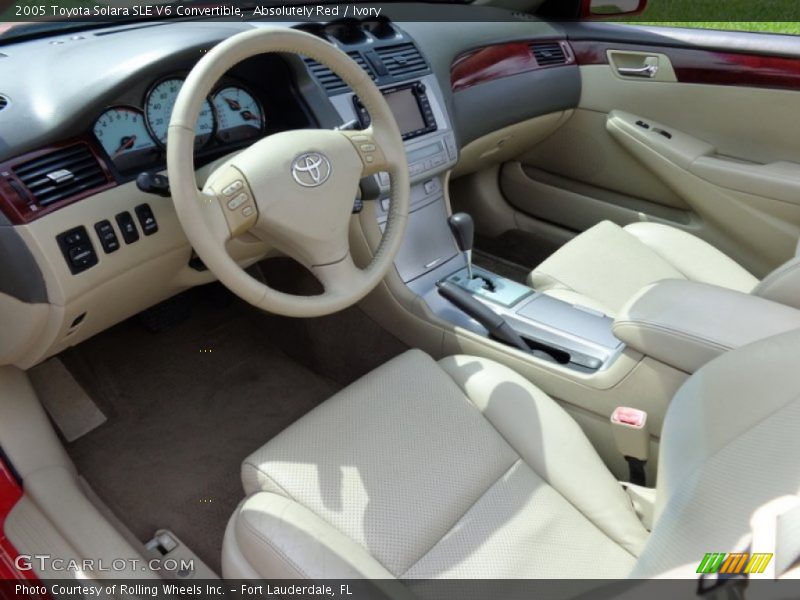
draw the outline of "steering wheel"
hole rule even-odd
[[[267,27],[235,35],[214,47],[196,65],[184,83],[175,102],[168,131],[167,164],[170,185],[177,216],[193,248],[211,272],[235,294],[260,309],[287,316],[308,317],[330,314],[358,302],[383,279],[400,247],[408,215],[410,188],[406,157],[400,131],[386,100],[365,71],[341,50],[311,34],[288,28]],[[371,115],[371,125],[365,130],[342,131],[313,129],[287,131],[268,136],[235,155],[212,172],[202,191],[198,191],[193,160],[195,127],[202,106],[218,79],[237,63],[252,56],[268,52],[304,54],[328,67],[351,87]],[[249,231],[302,264],[316,276],[325,291],[318,295],[301,296],[280,292],[250,276],[226,252],[226,243],[232,238]],[[382,240],[369,265],[358,268],[351,258],[348,237],[349,225],[360,178],[382,171],[389,173],[391,189],[390,206]]]

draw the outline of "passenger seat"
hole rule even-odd
[[[602,221],[573,239],[544,261],[530,273],[528,280],[530,286],[551,296],[615,316],[626,302],[645,286],[664,279],[680,279],[701,282],[757,295],[800,309],[800,257],[796,256],[760,281],[732,259],[703,240],[679,229],[662,224],[641,222],[621,227],[609,221]]]

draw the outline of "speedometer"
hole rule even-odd
[[[136,165],[155,149],[156,145],[146,127],[144,117],[141,111],[135,108],[119,106],[108,109],[102,113],[95,123],[93,129],[93,133],[111,159],[120,170],[125,170]]]
[[[229,86],[221,89],[214,95],[213,102],[218,119],[217,138],[222,142],[227,143],[236,142],[256,137],[264,130],[264,113],[259,103],[248,91],[238,86]]]
[[[172,111],[179,92],[185,80],[177,78],[170,78],[157,83],[150,91],[147,96],[145,110],[147,124],[153,136],[162,146],[166,145],[168,129]],[[195,129],[195,148],[203,147],[212,138],[215,123],[211,102],[206,98],[202,106]]]

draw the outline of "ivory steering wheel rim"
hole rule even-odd
[[[273,313],[297,317],[311,317],[329,314],[355,304],[379,284],[391,266],[402,242],[409,210],[410,183],[402,137],[390,108],[370,77],[347,55],[329,43],[307,33],[287,28],[265,27],[232,36],[209,51],[189,73],[176,100],[168,129],[167,168],[176,214],[192,247],[210,271],[231,291],[254,306]],[[327,66],[351,87],[371,115],[371,124],[366,130],[342,131],[308,129],[283,132],[262,138],[215,169],[202,190],[198,192],[194,166],[195,126],[202,104],[218,80],[232,67],[251,56],[272,52],[302,54]],[[248,231],[300,262],[315,275],[325,289],[320,295],[300,296],[279,291],[250,276],[226,251],[226,244],[232,238]],[[348,238],[352,208],[361,178],[382,170],[390,177],[390,206],[382,239],[369,264],[362,269],[353,264]]]

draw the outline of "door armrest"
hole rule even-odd
[[[613,332],[623,342],[646,355],[688,373],[693,373],[703,365],[722,353],[749,343],[800,327],[800,310],[759,297],[717,286],[682,280],[663,280],[644,288],[625,305],[613,325]]]
[[[648,150],[655,152],[687,171],[699,157],[713,154],[717,151],[713,146],[704,141],[673,128],[644,117],[639,116],[619,110],[612,110],[608,115],[606,121],[606,127],[611,135],[636,156],[640,156],[643,151]]]

